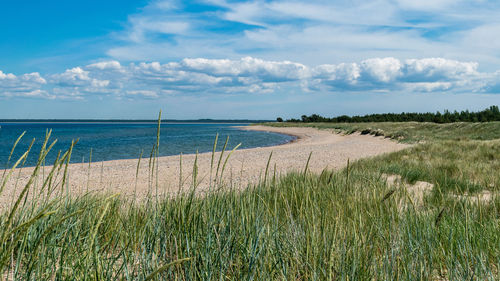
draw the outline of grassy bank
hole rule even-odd
[[[426,141],[407,150],[352,163],[343,171],[325,171],[319,175],[308,173],[304,158],[304,172],[274,176],[271,166],[266,180],[243,191],[233,191],[230,186],[217,186],[215,191],[203,197],[194,196],[194,191],[174,198],[154,198],[141,204],[115,196],[84,196],[76,199],[65,196],[64,182],[51,182],[50,177],[43,189],[35,190],[28,186],[24,195],[18,199],[19,205],[0,216],[0,270],[4,278],[28,280],[116,280],[368,280],[498,280],[500,263],[500,199],[495,195],[487,201],[471,200],[472,195],[486,189],[495,194],[499,186],[498,174],[500,150],[498,123],[452,125],[461,127],[434,127],[428,124],[418,127],[412,124],[365,125],[388,134],[402,130],[406,134],[404,141]],[[435,185],[418,201],[410,187],[419,179]],[[400,174],[406,181],[398,185],[386,184],[386,174]],[[64,174],[68,156],[62,155],[53,172]],[[364,130],[369,127],[346,127],[336,128],[345,131]],[[44,199],[47,192],[60,192],[56,199]],[[150,161],[152,173],[162,173],[156,170],[153,157]],[[442,132],[439,137],[430,132]],[[196,176],[196,165],[191,172]]]
[[[418,145],[408,149],[372,159],[358,161],[354,166],[373,170],[377,170],[381,173],[400,175],[411,183],[418,181],[424,181],[436,184],[435,191],[444,192],[453,192],[457,194],[466,193],[471,194],[486,190],[493,191],[498,191],[500,187],[500,139],[488,141],[436,141]]]
[[[332,129],[340,133],[351,134],[355,132],[391,138],[401,142],[419,144],[411,148],[373,159],[359,161],[356,166],[369,166],[381,173],[394,174],[400,175],[411,183],[418,181],[425,181],[437,184],[439,190],[451,190],[458,193],[472,193],[484,190],[498,190],[500,186],[500,138],[500,122],[473,123],[467,122],[445,124],[410,122],[352,123],[290,123],[265,123],[269,126],[282,127],[290,126],[303,127],[312,127],[320,129]]]
[[[271,123],[264,123],[263,125],[279,127],[312,127],[320,129],[333,129],[339,132],[351,134],[357,132],[391,138],[402,142],[411,143],[422,141],[455,140],[487,140],[500,139],[500,122],[490,122],[480,123],[462,122],[443,124],[415,122],[391,122],[369,123],[292,123],[288,122],[284,123],[279,123],[273,122]]]

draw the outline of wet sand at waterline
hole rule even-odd
[[[352,161],[362,158],[374,156],[403,149],[409,146],[385,138],[357,134],[345,135],[336,133],[331,130],[320,130],[313,128],[299,128],[289,127],[283,128],[259,126],[245,126],[240,129],[266,131],[287,134],[296,136],[297,140],[284,145],[237,150],[230,157],[225,168],[222,180],[225,185],[235,188],[245,188],[248,184],[256,183],[263,178],[270,153],[273,152],[269,167],[270,176],[292,171],[303,171],[310,153],[312,152],[309,167],[310,171],[318,173],[325,169],[338,169],[346,166],[348,158]],[[137,178],[136,175],[138,163],[137,159],[116,160],[92,163],[89,169],[89,164],[70,164],[68,170],[69,176],[65,192],[75,195],[83,194],[87,192],[102,192],[114,194],[118,193],[123,196],[130,197],[144,198],[149,194],[155,196],[157,191],[161,194],[175,194],[180,190],[185,191],[190,189],[195,155],[182,155],[182,180],[179,179],[180,171],[180,156],[171,156],[159,157],[152,177],[149,157],[142,159],[140,163]],[[5,207],[20,190],[28,180],[34,169],[30,167],[16,170],[0,196],[0,205]],[[198,192],[208,191],[210,180],[210,165],[212,157],[212,152],[198,154]],[[46,166],[41,170],[40,175],[35,182],[35,190],[40,186],[43,179],[51,170],[51,166]],[[212,176],[212,181],[214,180],[220,152],[216,152]],[[223,157],[219,173],[226,158],[233,147],[228,147]],[[62,169],[59,176],[55,182],[59,182],[65,169]],[[61,192],[60,183],[58,188],[54,192]]]

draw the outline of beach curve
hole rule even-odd
[[[356,133],[348,135],[340,134],[331,130],[301,127],[274,127],[256,125],[252,126],[241,126],[237,129],[248,130],[265,131],[296,136],[295,140],[281,145],[237,150],[231,155],[221,179],[229,187],[241,189],[251,184],[258,183],[263,177],[271,151],[272,155],[269,167],[270,173],[278,175],[293,171],[303,171],[310,153],[311,159],[308,167],[311,172],[318,173],[325,169],[339,169],[346,166],[348,158],[352,161],[359,159],[396,151],[409,147],[409,145],[396,142],[386,138]],[[68,192],[75,195],[91,192],[119,193],[123,196],[130,197],[145,198],[149,195],[164,194],[175,194],[180,191],[187,191],[191,185],[193,166],[196,156],[193,154],[182,155],[182,166],[180,162],[181,156],[166,156],[160,157],[153,171],[158,171],[158,175],[151,176],[150,159],[142,159],[138,168],[138,159],[113,160],[93,163],[69,164],[69,171]],[[216,176],[217,163],[220,157],[220,151],[215,154],[214,167],[211,175],[210,170],[212,153],[201,153],[197,156],[198,172],[198,192],[207,191]],[[20,187],[28,180],[34,168],[23,168],[15,172],[16,177],[9,181],[4,191],[0,196],[0,203],[9,202],[19,191]],[[47,166],[42,174],[47,175],[51,167]],[[220,168],[216,178],[221,176]],[[227,150],[222,160],[225,161]],[[43,180],[39,178],[38,183]]]

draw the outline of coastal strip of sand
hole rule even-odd
[[[318,173],[325,169],[340,169],[347,164],[348,158],[352,161],[362,158],[374,156],[407,148],[410,145],[398,143],[389,139],[356,133],[348,135],[338,134],[331,130],[321,130],[313,128],[297,127],[288,127],[244,126],[239,128],[245,130],[254,130],[274,132],[296,136],[296,140],[282,145],[236,150],[231,156],[227,163],[222,178],[222,182],[235,188],[245,188],[249,184],[256,183],[263,178],[271,151],[273,152],[269,167],[269,174],[281,174],[292,171],[303,171],[310,153],[312,152],[308,170]],[[142,159],[139,166],[137,159],[116,160],[83,164],[69,164],[69,178],[64,192],[79,195],[89,192],[119,193],[123,196],[130,197],[144,198],[149,195],[155,196],[157,191],[160,194],[176,194],[179,190],[184,191],[190,189],[195,154],[182,155],[182,175],[181,173],[180,156],[160,156],[152,174],[149,159]],[[211,178],[214,182],[220,151],[215,156],[212,176],[210,176],[212,153],[202,153],[198,155],[198,191],[202,192],[208,190]],[[28,180],[34,168],[24,168],[15,171],[0,197],[0,205],[6,206],[21,189]],[[46,166],[34,185],[39,186],[52,167]],[[222,162],[217,176],[219,178],[223,164]],[[224,162],[229,151],[226,151],[222,161]]]

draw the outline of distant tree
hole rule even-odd
[[[431,113],[415,113],[403,112],[399,114],[395,113],[373,114],[361,116],[350,116],[344,115],[331,118],[321,116],[317,114],[308,115],[302,115],[300,119],[290,119],[285,122],[333,122],[342,123],[365,122],[406,122],[410,121],[421,122],[449,123],[458,122],[481,122],[500,121],[500,112],[499,107],[495,105],[481,111],[475,112],[469,112],[468,110],[459,112],[457,111],[452,112],[445,110],[442,114],[441,112]]]
[[[279,116],[276,120],[278,121],[276,122],[283,122],[283,119],[280,117]]]

